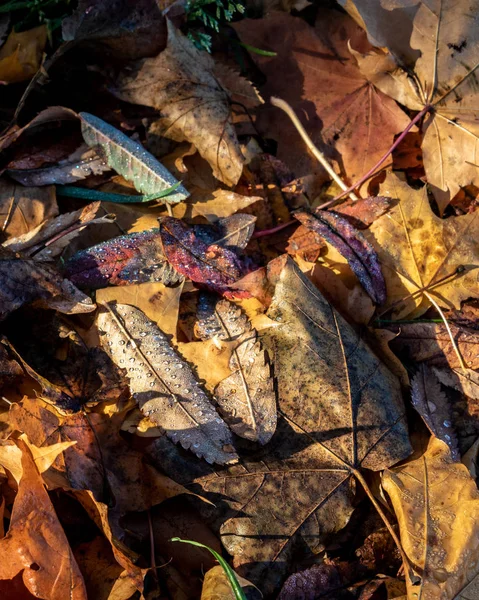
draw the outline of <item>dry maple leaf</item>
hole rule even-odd
[[[266,57],[253,54],[254,59],[267,78],[267,83],[260,89],[264,97],[277,96],[285,100],[293,107],[317,147],[331,146],[333,150],[327,151],[331,159],[337,162],[341,173],[352,181],[366,173],[388,149],[397,134],[407,126],[409,119],[391,99],[371,85],[359,70],[348,49],[348,39],[353,46],[365,49],[369,46],[363,32],[349,16],[331,10],[321,9],[313,29],[303,19],[283,13],[270,13],[265,19],[246,19],[233,25],[243,42],[267,50],[276,51],[277,57]],[[278,109],[266,105],[259,112],[257,126],[261,133],[278,141],[278,157],[291,167],[296,177],[305,177],[310,192],[318,191],[321,184],[327,177],[322,169],[307,151],[298,133]]]
[[[362,57],[358,56],[362,71],[377,87],[410,109],[417,110],[430,106],[430,112],[424,120],[422,149],[427,179],[432,188],[441,212],[462,186],[479,182],[479,171],[476,158],[479,147],[477,68],[479,64],[479,0],[444,1],[440,0],[419,0],[413,3],[395,3],[396,10],[391,14],[390,23],[394,23],[396,18],[411,22],[410,49],[417,52],[419,56],[415,62],[414,73],[411,77],[397,65],[391,56],[372,52]],[[382,26],[377,23],[375,12],[369,9],[367,0],[354,0],[355,5],[361,14],[367,11],[366,25],[381,32]],[[385,31],[381,45],[394,49],[398,28],[389,26]],[[384,10],[378,10],[377,17],[384,15]],[[411,4],[415,5],[411,12]]]
[[[365,234],[372,243],[378,253],[387,288],[387,301],[383,308],[394,308],[394,317],[401,318],[412,313],[421,314],[433,303],[431,297],[440,307],[460,309],[461,301],[471,298],[477,298],[479,294],[479,247],[477,243],[479,232],[479,212],[441,220],[432,212],[425,187],[415,191],[393,173],[389,173],[381,187],[381,193],[399,200],[398,204],[387,214],[376,220]]]
[[[214,61],[206,52],[200,52],[168,19],[168,47],[156,57],[146,59],[132,66],[120,75],[114,92],[117,97],[123,100],[156,108],[161,111],[162,135],[178,141],[188,141],[194,144],[200,153],[210,164],[216,178],[230,186],[237,184],[242,171],[243,159],[235,131],[231,122],[228,95],[214,76]]]
[[[237,457],[232,445],[232,437],[226,425],[216,411],[188,365],[170,345],[165,334],[136,307],[119,304],[98,315],[98,327],[100,331],[102,345],[119,367],[127,368],[131,393],[138,403],[143,413],[148,416],[152,422],[162,427],[170,438],[209,462],[223,464],[234,462]]]
[[[59,521],[28,447],[22,440],[17,443],[22,452],[22,463],[23,473],[12,511],[10,527],[6,535],[0,542],[0,551],[3,557],[0,567],[0,587],[4,580],[11,580],[22,571],[23,584],[34,597],[44,597],[53,600],[86,600],[87,596],[82,576],[74,557],[66,536]]]
[[[213,338],[219,341],[236,342],[230,360],[231,374],[217,385],[214,390],[215,400],[221,413],[233,432],[242,437],[264,444],[270,440],[276,428],[276,399],[270,367],[267,360],[266,354],[257,338],[257,334],[247,317],[236,305],[225,299],[220,300],[212,295],[201,294],[198,303],[198,323],[197,327],[200,337],[205,340]]]
[[[81,292],[69,281],[61,277],[53,267],[45,264],[36,263],[33,259],[25,258],[10,251],[0,246],[0,320],[4,319],[8,314],[25,304],[37,301],[42,305],[69,314],[90,312],[96,308],[92,301]]]
[[[391,499],[399,524],[402,545],[411,565],[421,579],[420,583],[415,585],[407,577],[408,599],[439,600],[468,600],[478,597],[479,591],[478,551],[477,540],[479,533],[479,493],[473,480],[465,466],[452,460],[448,446],[433,436],[424,455],[417,459],[384,473],[382,485]]]
[[[268,346],[274,350],[274,366],[277,382],[280,420],[276,434],[262,452],[246,463],[195,479],[204,491],[227,498],[231,509],[237,512],[221,526],[222,543],[235,558],[235,565],[250,563],[250,576],[256,582],[261,579],[264,591],[277,584],[278,571],[283,576],[296,541],[301,540],[313,550],[319,550],[328,537],[347,523],[352,511],[352,474],[361,478],[359,468],[379,470],[406,457],[410,452],[399,382],[369,349],[359,336],[321,295],[292,262],[288,261],[280,277],[268,316],[277,323],[268,330]]]

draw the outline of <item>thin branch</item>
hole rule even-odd
[[[345,194],[350,196],[352,200],[358,200],[358,197],[354,193],[352,188],[348,190],[348,187],[342,179],[335,172],[324,155],[315,145],[304,128],[291,106],[283,100],[275,97],[271,97],[270,101],[272,105],[278,107],[286,113],[301,136],[309,150],[325,169],[332,178],[339,186],[343,190]]]

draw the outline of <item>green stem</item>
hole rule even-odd
[[[182,184],[178,181],[175,185],[160,192],[148,195],[131,195],[103,192],[91,189],[72,186],[57,185],[56,188],[57,195],[67,197],[77,198],[92,201],[96,201],[118,203],[142,203],[152,201],[166,197],[178,188]]]
[[[277,52],[269,51],[258,48],[242,42],[238,42],[238,45],[255,54],[268,57],[275,57],[277,56]]]

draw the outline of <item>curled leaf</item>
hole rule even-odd
[[[349,223],[347,219],[332,212],[324,211],[316,211],[314,215],[304,212],[298,212],[293,215],[305,226],[321,235],[345,257],[364,288],[375,303],[382,304],[386,299],[386,287],[376,251],[362,233]]]
[[[118,304],[98,316],[98,326],[101,333],[101,341],[105,349],[119,367],[127,368],[131,392],[143,412],[154,423],[161,426],[172,440],[211,463],[225,464],[235,462],[237,457],[232,445],[232,436],[226,425],[216,412],[207,395],[200,386],[191,369],[169,343],[166,335],[138,309],[132,306]]]
[[[136,283],[155,282],[161,282],[167,285],[172,285],[182,280],[182,276],[169,264],[164,255],[158,228],[117,237],[87,249],[77,252],[67,263],[65,269],[66,276],[76,285],[81,288],[97,289],[112,285],[127,285]]]
[[[126,179],[133,182],[137,190],[149,195],[161,192],[179,183],[171,174],[153,155],[146,151],[142,145],[134,141],[120,131],[96,116],[83,112],[80,115],[82,126],[82,132],[85,142],[105,158],[109,166]],[[189,195],[186,189],[181,184],[175,191],[164,198],[164,202],[170,203],[176,203],[186,199]]]
[[[245,314],[233,303],[225,299],[218,300],[213,296],[201,294],[198,306],[198,330],[202,339],[217,339],[235,343],[229,363],[231,374],[220,382],[215,389],[215,399],[225,420],[230,426],[233,432],[242,437],[264,444],[270,440],[276,429],[276,399],[270,367],[267,361],[266,354],[257,338],[257,334]]]
[[[160,225],[160,235],[164,254],[171,265],[176,271],[195,282],[227,296],[246,297],[250,295],[244,292],[233,293],[228,287],[239,279],[244,273],[244,267],[238,256],[233,252],[216,244],[207,244],[199,239],[195,234],[193,228],[189,227],[180,220],[170,217],[163,217],[159,219]]]

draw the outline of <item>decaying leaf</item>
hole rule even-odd
[[[479,248],[477,241],[479,226],[479,212],[442,220],[433,213],[429,204],[425,187],[420,190],[414,190],[390,172],[381,188],[381,194],[401,200],[389,213],[376,220],[365,234],[374,246],[378,254],[387,289],[387,300],[383,308],[392,308],[395,318],[401,318],[412,313],[416,315],[423,313],[431,304],[428,294],[443,308],[460,308],[461,301],[479,296]]]
[[[462,186],[479,182],[479,173],[475,158],[478,148],[477,105],[478,97],[476,72],[479,61],[477,14],[479,7],[477,0],[461,0],[457,2],[423,1],[396,3],[389,19],[390,24],[387,30],[379,26],[378,18],[384,18],[385,10],[369,11],[365,0],[353,0],[361,14],[368,13],[366,24],[373,32],[382,29],[383,39],[380,45],[396,49],[398,28],[394,26],[398,19],[409,24],[406,31],[410,32],[410,39],[402,47],[406,54],[415,55],[414,76],[409,77],[390,56],[373,52],[359,59],[362,71],[377,87],[409,108],[417,111],[429,105],[431,109],[423,123],[424,138],[422,145],[425,171],[441,212]]]
[[[239,279],[244,274],[245,268],[238,256],[232,251],[217,244],[206,244],[196,236],[193,228],[189,227],[180,220],[170,217],[162,217],[160,221],[160,236],[164,255],[170,264],[177,272],[202,285],[227,296],[245,297],[245,293],[229,290],[229,286]]]
[[[8,240],[2,245],[15,252],[21,252],[25,255],[32,257],[37,261],[51,261],[60,254],[68,245],[87,225],[111,223],[115,217],[111,215],[94,218],[100,206],[100,202],[95,202],[73,212],[60,215],[51,220],[47,221],[25,234]]]
[[[382,485],[391,499],[399,524],[402,545],[412,567],[420,578],[420,583],[415,585],[407,578],[408,599],[420,598],[435,600],[466,600],[477,597],[479,588],[477,535],[479,524],[479,493],[474,482],[465,466],[452,460],[448,446],[443,442],[433,437],[430,441],[426,453],[417,459],[384,473]]]
[[[422,417],[432,434],[447,444],[449,447],[453,460],[459,460],[460,456],[459,454],[457,437],[453,428],[452,417],[452,408],[446,395],[442,390],[438,380],[432,371],[426,365],[421,365],[417,373],[412,380],[411,385],[411,397],[413,405]]]
[[[10,251],[5,248],[0,247],[0,320],[4,319],[8,314],[25,304],[37,301],[46,306],[68,314],[91,312],[95,307],[91,300],[81,292],[69,281],[61,277],[54,268],[48,265],[36,263],[33,259],[25,258]]]
[[[194,226],[195,233],[197,237],[207,244],[216,244],[234,252],[238,252],[244,249],[247,245],[254,231],[256,219],[255,215],[240,213],[218,219],[215,223],[207,225],[198,225]]]
[[[138,309],[130,305],[117,305],[98,315],[98,325],[101,335],[102,345],[119,367],[127,368],[131,393],[138,403],[142,412],[156,424],[161,426],[172,440],[212,463],[226,464],[238,459],[232,445],[232,437],[226,425],[216,412],[208,397],[200,386],[191,369],[170,345],[165,334]]]
[[[395,135],[405,128],[410,120],[391,99],[371,85],[361,73],[348,49],[348,42],[355,48],[367,48],[368,44],[364,33],[350,17],[333,10],[320,9],[313,29],[303,19],[275,11],[262,19],[245,19],[233,25],[243,42],[259,48],[278,53],[274,58],[252,54],[255,61],[267,78],[267,83],[259,89],[264,97],[277,96],[285,100],[292,106],[315,144],[328,152],[331,159],[337,162],[340,172],[352,182],[366,173],[387,150],[392,143]],[[296,177],[302,177],[309,192],[314,195],[327,178],[325,171],[307,151],[298,133],[279,109],[266,105],[260,109],[257,126],[261,133],[278,141],[278,157],[291,167]]]
[[[0,225],[3,239],[22,235],[35,228],[45,221],[58,215],[58,208],[53,187],[37,188],[26,188],[15,184],[3,178],[0,182]]]
[[[443,323],[431,323],[417,322],[419,323],[403,324],[394,327],[395,330],[399,329],[397,337],[391,341],[391,346],[395,352],[405,352],[410,359],[439,367],[448,367],[457,368],[461,367],[457,354],[452,345],[449,333]],[[475,330],[449,322],[448,324],[454,340],[465,363],[471,369],[479,369],[479,332]]]
[[[166,49],[154,58],[149,58],[132,65],[129,71],[124,71],[117,82],[115,95],[121,99],[126,101],[153,107],[161,111],[161,122],[163,135],[177,141],[188,141],[194,144],[198,151],[210,164],[216,178],[228,185],[236,185],[242,172],[243,158],[235,132],[231,122],[228,95],[214,76],[214,62],[207,53],[199,51],[191,41],[187,38],[168,20],[168,44]]]
[[[66,262],[65,271],[66,277],[79,287],[94,289],[105,287],[109,285],[129,285],[134,283],[155,282],[161,282],[167,285],[173,285],[182,280],[182,275],[175,270],[168,262],[163,250],[161,240],[158,229],[151,229],[114,238],[92,247],[78,252]]]
[[[148,194],[154,194],[159,193],[179,183],[161,163],[140,144],[134,141],[120,131],[96,116],[86,113],[80,113],[82,132],[85,142],[92,147],[105,159],[109,166],[126,179],[132,181],[138,191]],[[172,193],[158,200],[159,202],[176,203],[187,198],[189,194],[183,186],[179,185]]]
[[[198,303],[198,331],[201,338],[232,342],[236,342],[230,360],[231,374],[215,387],[215,399],[221,413],[233,432],[242,437],[265,444],[270,440],[276,428],[276,396],[267,357],[246,315],[234,304],[226,299],[220,300],[213,296],[201,294]]]
[[[354,227],[343,217],[335,213],[324,211],[317,211],[313,214],[300,211],[294,214],[295,218],[308,228],[320,234],[346,258],[352,270],[358,278],[361,284],[375,303],[380,304],[384,303],[386,299],[386,288],[379,261],[375,249],[359,230]]]
[[[12,512],[10,527],[6,535],[0,542],[0,550],[3,557],[0,567],[0,580],[13,579],[18,573],[22,572],[23,583],[30,593],[36,597],[47,597],[53,600],[63,600],[68,597],[74,600],[86,600],[87,596],[83,579],[65,534],[59,521],[27,445],[19,439],[18,445],[22,452],[22,462],[23,474]]]
[[[41,25],[28,31],[18,32],[12,30],[5,43],[0,49],[0,82],[5,83],[16,83],[30,79],[36,72],[40,66],[43,52],[47,41],[47,25]]]
[[[274,370],[277,382],[280,421],[275,435],[255,461],[196,479],[203,490],[228,497],[235,514],[221,526],[222,542],[235,559],[235,565],[250,563],[249,577],[255,582],[261,579],[264,590],[285,569],[296,542],[300,540],[317,552],[330,534],[347,524],[352,511],[352,476],[362,467],[379,470],[406,457],[410,452],[399,382],[368,348],[358,335],[321,295],[292,262],[288,261],[280,276],[268,315],[276,324],[265,331],[263,338],[274,353]]]
[[[443,385],[453,388],[462,393],[466,396],[479,401],[479,372],[471,369],[465,369],[453,368],[443,369],[436,367],[431,367],[436,376]]]

